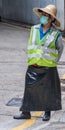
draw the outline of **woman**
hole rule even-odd
[[[42,118],[43,121],[47,121],[49,120],[51,115],[51,111],[60,110],[61,108],[61,95],[60,82],[57,70],[57,64],[61,56],[63,50],[62,37],[60,31],[59,31],[55,28],[60,26],[60,22],[59,21],[56,17],[57,10],[55,6],[56,5],[49,5],[44,8],[34,8],[33,11],[39,16],[40,22],[40,24],[38,25],[33,26],[31,29],[30,36],[28,44],[28,68],[26,73],[25,86],[25,90],[24,95],[23,102],[21,106],[20,111],[22,111],[21,115],[17,116],[14,116],[14,119],[30,119],[31,117],[30,111],[45,111],[45,112]]]

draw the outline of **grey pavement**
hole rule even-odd
[[[19,107],[21,106],[15,107],[17,106],[6,106],[7,102],[14,98],[21,98],[23,97],[25,82],[25,75],[27,67],[27,53],[26,53],[28,37],[29,37],[29,29],[24,28],[16,26],[10,25],[4,23],[0,23],[0,130],[11,130],[12,128],[16,128],[16,130],[17,130],[16,126],[23,125],[24,122],[25,124],[25,120],[22,120],[18,121],[13,119],[13,116],[17,114],[19,114]],[[51,120],[48,122],[43,122],[41,116],[40,118],[32,117],[36,119],[36,120],[34,124],[27,128],[25,129],[28,130],[61,130],[65,130],[65,79],[63,79],[61,88],[62,92],[62,110],[54,112],[52,112]],[[65,45],[64,46],[64,50],[58,66],[58,70],[60,78],[61,80],[65,74]],[[65,44],[65,40],[63,40],[64,44]],[[34,113],[32,112],[31,112],[32,114]],[[20,130],[22,130],[21,128]]]

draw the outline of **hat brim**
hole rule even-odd
[[[56,16],[52,14],[49,10],[46,9],[48,8],[33,8],[33,12],[39,17],[42,16],[42,12],[46,13],[52,16],[55,20],[54,19],[54,23],[56,26],[60,26],[60,22],[56,17]]]

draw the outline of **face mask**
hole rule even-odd
[[[44,25],[46,25],[48,22],[48,17],[46,16],[41,16],[40,19],[40,23]]]

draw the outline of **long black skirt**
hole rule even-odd
[[[51,111],[60,110],[61,108],[61,93],[60,82],[58,74],[57,67],[45,67],[33,66],[29,66],[26,73],[25,84],[25,89],[24,93],[23,102],[20,108],[20,111]]]

